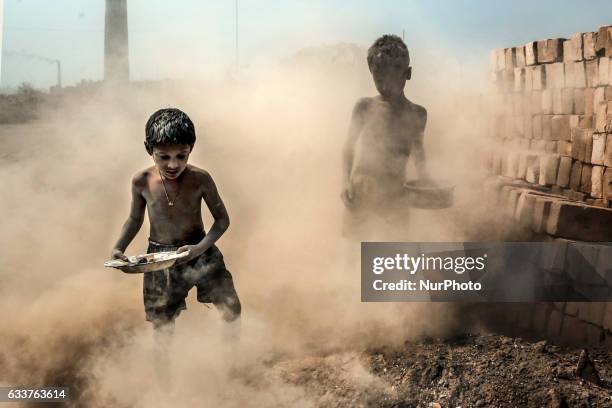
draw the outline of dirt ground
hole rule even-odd
[[[340,352],[321,356],[274,362],[274,372],[283,380],[306,388],[309,394],[317,396],[317,406],[324,407],[606,407],[612,406],[612,352],[603,350],[590,350],[590,356],[601,378],[600,385],[585,380],[574,373],[582,350],[555,346],[544,341],[534,342],[492,334],[488,335],[468,335],[446,340],[430,338],[406,343],[400,347],[387,347],[371,348],[352,355]],[[361,367],[364,376],[347,375],[356,367]]]

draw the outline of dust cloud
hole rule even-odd
[[[343,44],[297,54],[277,66],[248,77],[215,82],[178,82],[136,83],[122,89],[98,88],[76,92],[48,111],[35,123],[0,127],[2,150],[0,161],[3,224],[0,240],[2,255],[0,306],[4,319],[0,339],[0,385],[70,386],[75,406],[314,406],[310,392],[282,380],[291,360],[338,353],[352,362],[344,373],[359,382],[374,383],[366,368],[350,358],[359,350],[373,345],[396,344],[421,336],[445,336],[464,329],[469,321],[462,309],[443,304],[360,304],[358,256],[360,244],[341,237],[342,204],[340,199],[341,155],[352,107],[358,97],[376,94],[365,63],[365,48]],[[171,384],[158,384],[154,368],[152,329],[144,320],[141,277],[102,268],[129,210],[129,181],[136,171],[152,163],[143,146],[145,121],[152,112],[167,105],[186,110],[196,125],[197,141],[189,163],[207,169],[215,180],[233,223],[218,244],[234,277],[243,308],[241,341],[237,351],[229,350],[221,337],[222,323],[217,310],[198,304],[191,292],[187,310],[179,317],[171,349]],[[470,77],[457,82],[457,65],[451,62],[416,70],[406,89],[407,97],[429,109],[425,145],[432,176],[449,179],[457,184],[455,209],[413,212],[405,227],[407,241],[455,241],[469,238],[469,209],[479,202],[474,187],[481,168],[475,159],[484,131],[478,118],[484,108],[481,95],[470,90]],[[147,223],[127,251],[131,255],[146,250]]]

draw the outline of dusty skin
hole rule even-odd
[[[473,314],[444,304],[363,304],[359,302],[359,273],[347,260],[356,259],[359,247],[341,239],[340,159],[351,110],[358,96],[375,95],[363,56],[363,65],[310,63],[310,59],[263,73],[251,80],[137,87],[117,95],[107,90],[68,99],[34,123],[0,127],[0,182],[3,225],[0,234],[2,252],[0,309],[5,323],[0,330],[0,384],[65,385],[73,387],[73,406],[93,407],[240,406],[384,406],[378,390],[400,389],[402,383],[380,372],[373,349],[383,347],[403,353],[404,343],[428,336],[446,338],[471,326]],[[160,388],[153,373],[152,330],[143,320],[141,278],[102,268],[129,207],[129,180],[135,172],[152,164],[142,145],[143,126],[149,114],[161,106],[176,106],[188,112],[197,125],[198,142],[190,160],[213,175],[233,222],[219,243],[230,269],[240,271],[235,278],[244,309],[241,341],[238,352],[230,356],[220,337],[222,322],[218,313],[197,303],[191,293],[187,309],[178,321],[171,349],[173,388]],[[429,120],[425,145],[432,176],[451,175],[459,180],[456,206],[450,210],[413,212],[406,229],[411,240],[438,241],[491,237],[490,228],[474,228],[468,210],[478,203],[470,200],[478,172],[471,156],[478,144],[479,129],[469,102],[479,98],[444,81],[458,65],[448,62],[445,73],[423,66],[414,72],[408,98],[427,107]],[[440,393],[406,395],[407,406],[428,406]],[[366,393],[356,400],[346,399],[339,384],[356,383]],[[145,250],[147,224],[127,252],[131,255]],[[469,370],[470,359],[456,363],[456,370]],[[467,388],[464,397],[472,401],[479,388]],[[233,361],[238,370],[230,372],[227,361]],[[439,346],[453,354],[453,344]],[[458,98],[466,110],[456,111]],[[412,358],[423,354],[407,349]],[[321,359],[333,365],[329,372]],[[580,392],[595,392],[584,385]]]

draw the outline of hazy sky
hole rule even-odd
[[[270,63],[303,47],[346,42],[368,45],[382,33],[404,33],[414,64],[418,69],[419,59],[430,59],[442,50],[456,60],[471,59],[487,64],[489,50],[498,47],[520,45],[532,40],[556,37],[567,37],[578,31],[594,31],[599,25],[612,24],[612,0],[567,1],[553,0],[486,1],[482,0],[391,1],[339,0],[239,0],[239,44],[241,64],[255,67]],[[2,87],[15,86],[24,81],[39,87],[48,87],[56,82],[55,65],[43,59],[61,59],[64,84],[73,84],[83,79],[101,79],[103,67],[104,0],[4,0],[4,30],[2,54]],[[128,0],[131,78],[138,79],[179,78],[220,78],[234,64],[235,0]]]

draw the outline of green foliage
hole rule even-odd
[[[19,123],[27,122],[36,118],[40,106],[43,98],[43,93],[37,90],[30,83],[22,83],[18,88],[16,94],[0,94],[0,124]]]

